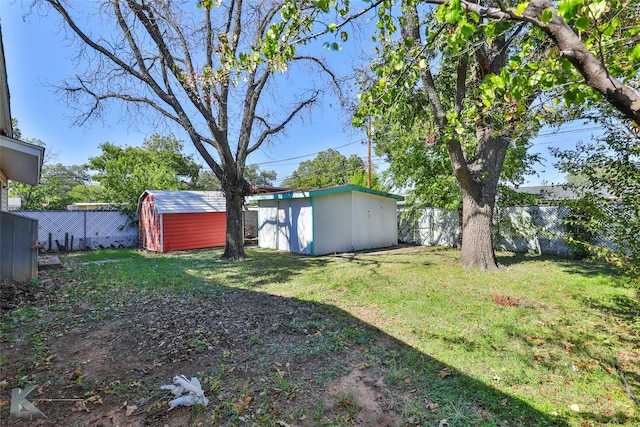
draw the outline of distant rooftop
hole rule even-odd
[[[541,200],[546,201],[571,200],[575,200],[579,198],[579,195],[570,189],[565,188],[565,185],[548,185],[544,186],[523,186],[513,189],[517,192],[535,195]],[[610,193],[606,192],[604,194],[605,198],[611,199],[615,198]]]

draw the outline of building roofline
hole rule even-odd
[[[387,198],[391,198],[399,201],[404,200],[403,196],[393,194],[371,189],[354,185],[345,185],[339,186],[303,190],[292,190],[266,194],[255,195],[248,198],[252,201],[269,200],[296,199],[312,197],[340,193],[349,191],[353,191],[365,193]]]

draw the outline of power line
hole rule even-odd
[[[301,159],[302,158],[314,156],[318,154],[323,151],[327,151],[332,149],[335,150],[359,143],[364,143],[364,140],[355,141],[351,142],[335,147],[331,147],[324,150],[312,153],[302,155],[294,157],[276,160],[258,163],[257,165],[277,164],[285,161]]]

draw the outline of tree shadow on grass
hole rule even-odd
[[[614,316],[616,318],[625,322],[630,323],[638,322],[640,319],[640,295],[638,295],[634,298],[622,295],[613,295],[607,300],[591,298],[584,298],[585,303],[594,308]]]
[[[195,285],[188,293],[183,286],[161,293],[145,291],[162,260],[151,259],[153,269],[143,270],[139,264],[129,293],[112,293],[109,307],[99,303],[98,293],[111,291],[94,283],[98,269],[82,268],[64,274],[65,286],[73,290],[62,295],[50,294],[42,304],[42,315],[11,332],[25,341],[12,347],[3,346],[2,355],[8,369],[27,375],[29,382],[43,385],[43,398],[60,399],[70,396],[100,396],[100,406],[87,399],[87,410],[77,410],[77,402],[39,402],[39,407],[57,426],[88,425],[106,419],[123,424],[180,425],[203,422],[215,425],[234,425],[248,422],[259,425],[437,425],[446,418],[448,425],[568,426],[565,419],[538,411],[524,401],[470,377],[334,306],[227,286],[220,282],[201,287],[202,277],[193,272],[201,261],[166,257],[168,264],[162,267],[163,274]],[[272,280],[289,280],[302,270],[330,261],[310,258],[272,259],[279,255],[271,253],[270,269],[265,258],[229,265],[229,280],[241,280],[257,273],[260,277],[253,286]],[[210,401],[209,408],[181,407],[168,413],[164,404],[173,397],[159,392],[159,386],[179,374],[198,376]],[[11,376],[0,397],[10,399],[10,389],[24,386],[24,380]],[[50,337],[44,343],[48,349],[43,355],[34,354],[33,342],[45,333]],[[71,308],[71,315],[58,316],[52,308],[59,297]],[[121,275],[118,280],[133,280]],[[74,273],[83,279],[74,281]],[[82,300],[69,300],[71,295]]]
[[[529,263],[551,262],[562,266],[564,270],[570,273],[579,274],[585,276],[611,276],[610,279],[618,285],[625,286],[627,282],[625,278],[620,276],[620,271],[615,267],[605,263],[595,261],[583,260],[579,260],[561,256],[548,254],[514,253],[498,252],[497,257],[498,263],[505,267]]]

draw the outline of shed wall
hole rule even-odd
[[[226,234],[226,212],[209,212],[207,213],[187,213],[165,214],[161,216],[162,226],[162,242],[163,240],[162,252],[224,246]]]
[[[397,225],[396,200],[365,193],[352,192],[352,245],[354,250],[377,248],[397,245],[398,239]]]
[[[277,249],[278,239],[277,241],[278,229],[278,215],[277,200],[265,200],[259,202],[258,219],[258,243],[259,247],[273,249]]]
[[[6,212],[0,212],[0,280],[13,280],[24,283],[28,283],[33,278],[37,277],[38,270],[37,251],[30,247],[37,241],[38,231],[38,221],[28,218]]]
[[[313,230],[312,226],[313,222],[311,202],[309,199],[293,199],[291,200],[282,200],[278,202],[278,225],[277,246],[279,250],[285,250],[294,253],[312,255]]]
[[[351,217],[352,219],[352,192],[343,192],[324,195],[314,197],[313,205],[314,207],[313,224],[314,246],[313,255],[322,255],[332,253],[352,251],[353,249]]]

